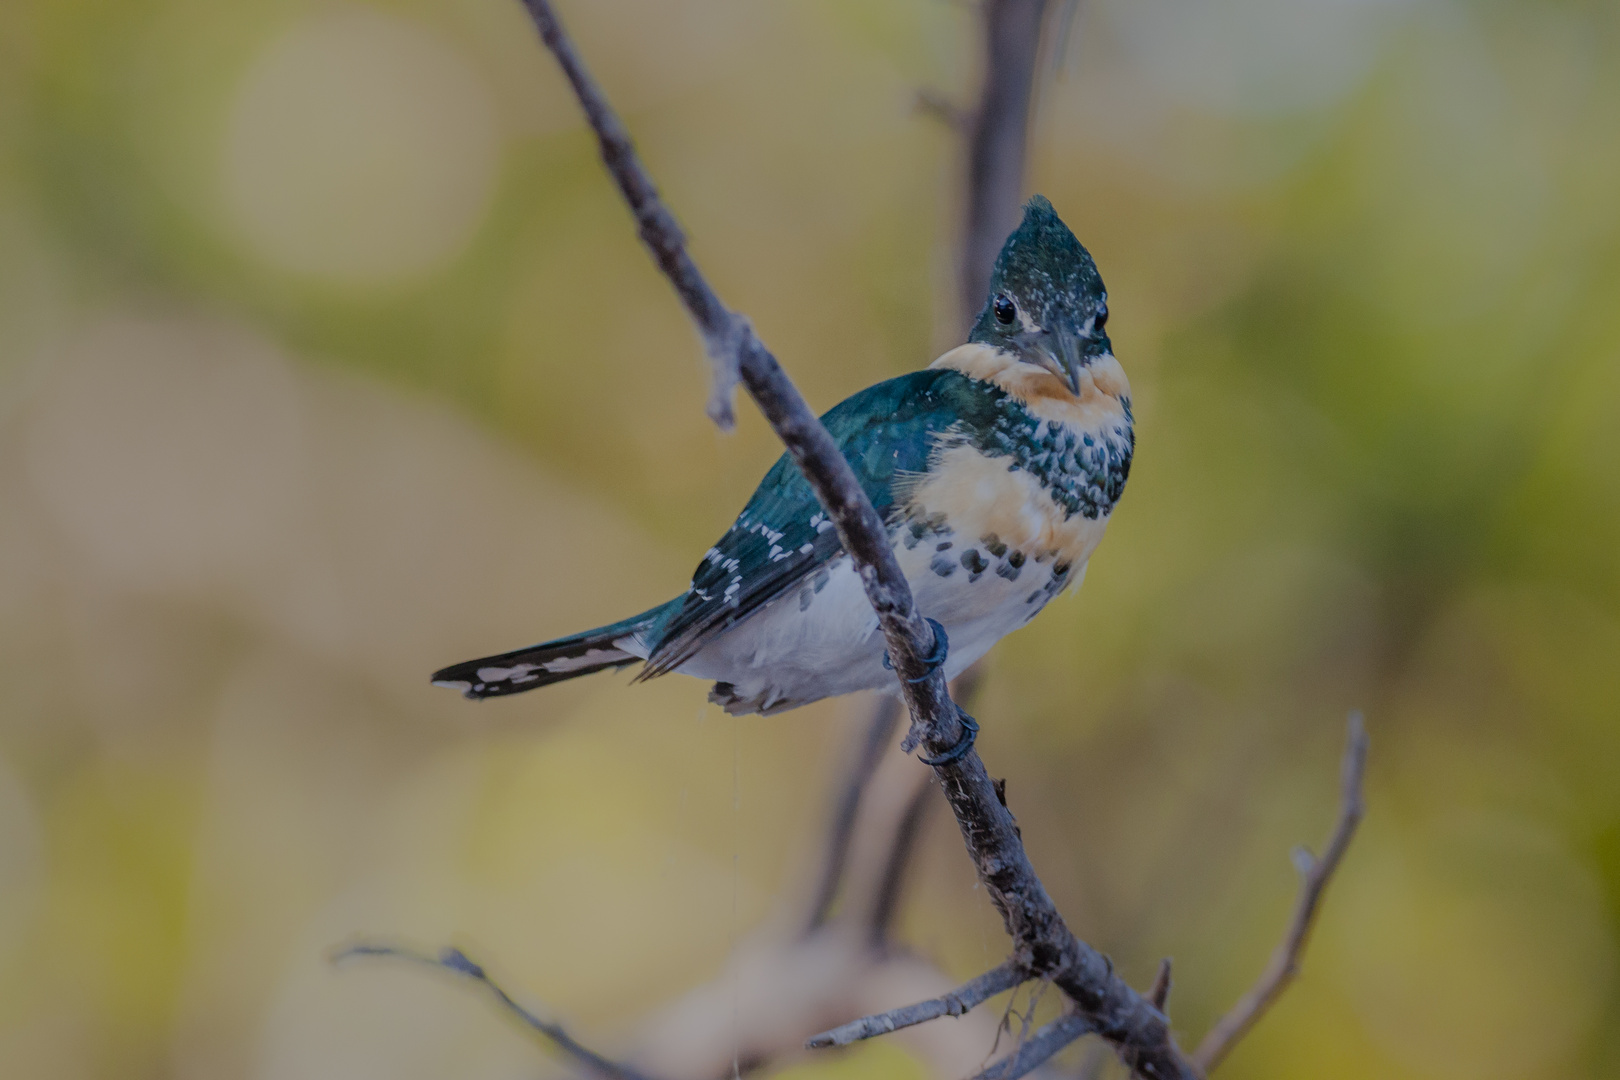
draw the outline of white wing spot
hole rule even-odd
[[[479,668],[476,673],[478,678],[486,683],[499,682],[510,680],[515,681],[532,681],[521,678],[538,669],[538,665],[524,663],[508,667],[491,666]]]
[[[622,651],[617,649],[589,649],[583,654],[576,657],[566,657],[548,661],[543,666],[548,673],[565,673],[596,665],[606,661],[614,661],[622,657]]]

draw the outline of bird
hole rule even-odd
[[[918,611],[936,626],[946,678],[953,678],[1065,590],[1077,588],[1126,485],[1136,444],[1130,387],[1106,332],[1108,297],[1096,264],[1046,198],[1030,198],[993,265],[987,298],[966,339],[924,368],[872,385],[821,416],[883,521]],[[714,681],[709,698],[731,715],[775,714],[829,697],[861,691],[898,689],[875,614],[833,525],[791,458],[781,455],[732,524],[702,558],[685,593],[640,614],[576,635],[445,667],[431,679],[474,700],[502,696],[641,662],[637,682],[676,672]]]

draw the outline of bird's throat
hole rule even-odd
[[[940,355],[929,367],[949,369],[993,385],[1025,406],[1037,418],[1061,422],[1078,430],[1099,430],[1120,418],[1130,419],[1130,385],[1122,367],[1110,353],[1093,358],[1081,369],[1078,393],[1070,388],[1066,381],[1043,367],[1024,361],[1012,353],[981,343],[968,343]]]

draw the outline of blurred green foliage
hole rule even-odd
[[[608,1031],[706,976],[801,873],[851,709],[844,703],[734,723],[679,678],[631,690],[605,677],[473,710],[423,685],[438,664],[595,624],[671,594],[777,452],[757,417],[721,439],[704,422],[701,350],[605,180],[562,85],[511,1],[10,0],[0,6],[0,1074],[31,1077],[489,1077],[530,1071],[541,1056],[478,1001],[394,971],[334,975],[321,950],[358,930],[472,941],[509,976],[593,1031]],[[1115,344],[1136,388],[1140,451],[1128,494],[1082,590],[996,650],[978,713],[1036,862],[1073,925],[1144,985],[1161,954],[1176,957],[1175,1022],[1190,1042],[1259,970],[1292,899],[1288,847],[1326,832],[1344,712],[1363,707],[1372,733],[1371,814],[1329,903],[1303,979],[1221,1075],[1526,1080],[1620,1074],[1620,217],[1620,6],[1520,0],[1097,0],[1040,88],[1031,176],[1094,252],[1110,286]],[[913,367],[951,343],[956,138],[910,108],[919,86],[970,100],[976,53],[972,10],[954,4],[625,0],[566,11],[724,297],[748,313],[816,405]],[[940,814],[910,892],[904,935],[960,975],[995,961],[1002,935]],[[790,1063],[792,1077],[896,1075],[915,1068],[901,1049]]]

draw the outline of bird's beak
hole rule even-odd
[[[1069,329],[1060,327],[1045,334],[1039,346],[1042,364],[1067,383],[1072,393],[1078,394],[1080,389],[1080,372],[1082,365],[1082,339]]]

